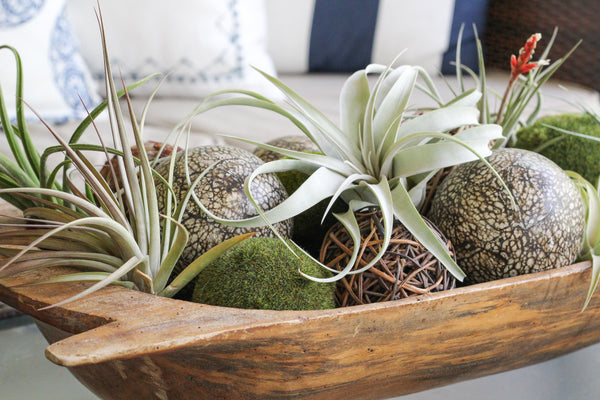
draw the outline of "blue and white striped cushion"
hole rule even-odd
[[[462,62],[473,68],[477,67],[472,24],[476,24],[481,31],[484,26],[488,0],[271,0],[267,0],[269,51],[279,73],[327,72],[347,72],[357,70],[371,63],[389,64],[405,49],[400,59],[400,63],[420,65],[432,72],[442,71],[451,73],[454,69],[449,63],[455,59],[456,41],[460,25],[464,23],[466,27],[462,47]]]

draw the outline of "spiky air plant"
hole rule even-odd
[[[217,107],[232,105],[250,106],[272,111],[288,119],[318,146],[322,154],[313,154],[294,151],[246,140],[250,143],[282,154],[288,158],[270,162],[258,168],[246,181],[246,189],[255,177],[264,173],[297,170],[311,175],[290,197],[279,205],[255,218],[240,220],[218,220],[226,224],[250,226],[277,222],[296,215],[324,199],[330,199],[330,206],[340,197],[349,206],[346,212],[334,214],[354,239],[354,251],[347,265],[341,271],[333,270],[334,277],[322,281],[337,280],[349,273],[360,273],[371,267],[382,257],[390,241],[394,218],[398,219],[453,275],[462,280],[464,274],[432,231],[426,224],[416,207],[423,199],[427,181],[440,169],[490,155],[489,142],[502,138],[500,126],[492,124],[478,124],[478,111],[476,106],[481,94],[476,90],[467,91],[448,102],[442,100],[430,76],[421,67],[404,65],[397,68],[373,64],[351,75],[342,88],[340,99],[341,123],[339,127],[292,90],[273,77],[262,74],[287,97],[287,103],[282,105],[255,93],[243,91],[230,91],[227,98],[210,98],[196,109],[196,115]],[[382,211],[383,245],[379,254],[366,265],[353,269],[360,252],[360,232],[354,213],[367,207],[376,207]],[[416,87],[426,92],[438,106],[424,111],[409,109],[412,94]],[[453,136],[449,132],[460,127],[467,127]],[[377,76],[376,82],[370,81],[370,75]]]
[[[143,149],[143,126],[151,95],[138,124],[126,87],[121,93],[117,91],[110,66],[101,14],[97,12],[103,47],[107,101],[97,107],[77,129],[68,143],[45,124],[60,145],[46,150],[42,156],[35,150],[22,113],[23,107],[21,65],[17,51],[10,48],[17,60],[17,127],[11,124],[0,92],[0,108],[3,128],[16,162],[4,156],[0,160],[0,196],[24,211],[16,230],[0,233],[0,276],[12,274],[43,267],[70,266],[81,271],[58,276],[50,282],[75,281],[94,281],[85,291],[52,306],[76,300],[109,284],[118,284],[134,289],[163,296],[170,297],[197,275],[202,268],[232,246],[253,234],[247,234],[229,239],[214,247],[195,260],[167,285],[168,279],[188,240],[188,233],[179,220],[186,201],[176,203],[174,199],[163,215],[159,213],[155,183],[156,175],[145,152],[140,152],[139,159],[132,157],[129,135],[119,101],[120,95],[124,93],[130,117],[130,126],[136,146]],[[83,132],[104,109],[108,109],[114,147],[76,143]],[[116,171],[112,171],[113,180],[118,185],[114,192],[85,155],[83,150],[118,154],[119,179],[115,179]],[[53,169],[46,167],[48,156],[58,151],[65,153],[65,160]],[[71,178],[76,174],[84,181],[83,188]],[[56,179],[62,175],[63,181]]]
[[[582,41],[577,42],[566,54],[552,62],[548,59],[548,55],[558,34],[558,29],[555,29],[549,41],[537,61],[531,60],[536,48],[542,37],[540,33],[533,34],[526,40],[525,44],[519,51],[519,55],[512,55],[510,59],[511,72],[506,89],[503,94],[496,93],[487,85],[485,63],[481,42],[474,26],[475,37],[478,54],[478,74],[462,64],[460,55],[463,27],[462,25],[458,36],[455,66],[458,88],[457,93],[463,93],[467,91],[463,73],[468,74],[473,80],[477,89],[483,94],[478,105],[480,112],[479,122],[483,124],[493,122],[502,126],[502,134],[504,139],[495,142],[494,148],[509,146],[514,143],[516,133],[521,127],[530,125],[538,118],[543,106],[543,86],[572,54]]]

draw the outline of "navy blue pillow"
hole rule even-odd
[[[486,26],[487,14],[488,0],[455,0],[454,12],[450,38],[450,43],[448,49],[443,55],[441,70],[443,74],[455,74],[455,65],[451,64],[456,60],[456,52],[460,27],[464,24],[461,47],[461,63],[477,72],[478,70],[478,57],[473,24],[475,24],[480,39]]]
[[[379,4],[379,0],[316,0],[314,10],[310,42],[309,59],[309,72],[351,72],[362,69],[370,63]]]

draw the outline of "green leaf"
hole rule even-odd
[[[148,242],[148,248],[147,252],[151,271],[153,275],[156,275],[160,269],[162,261],[160,256],[161,246],[160,218],[159,215],[157,193],[154,181],[153,174],[146,151],[140,151],[140,173],[142,182],[140,182],[139,187],[142,203],[141,214],[135,213],[136,226],[140,226],[140,230]],[[126,92],[130,118],[136,144],[139,149],[144,149],[145,144],[140,129],[135,120],[135,114],[127,92]]]
[[[373,120],[373,129],[372,134],[376,149],[381,142],[382,143],[388,128],[398,122],[405,110],[417,80],[418,72],[415,68],[405,68],[395,81],[393,86],[385,96],[380,106],[377,110]]]
[[[60,231],[51,236],[42,237],[44,238],[35,244],[46,249],[80,251],[91,251],[104,252],[104,242],[84,232],[71,232],[67,231],[63,232]],[[52,230],[56,226],[50,226],[47,228],[36,228],[34,226],[28,229],[22,229],[0,232],[0,237],[2,240],[3,245],[8,245],[27,246]]]
[[[45,310],[64,305],[82,298],[101,289],[102,288],[114,283],[117,283],[119,279],[135,268],[139,264],[148,261],[137,257],[133,257],[128,260],[119,268],[113,272],[107,275],[106,274],[98,273],[92,274],[99,278],[99,281],[88,288],[77,294],[57,303],[42,308],[39,310]],[[90,272],[86,272],[83,276],[79,275],[80,279],[84,276],[92,277]]]
[[[247,143],[255,145],[259,147],[279,153],[286,157],[312,164],[314,167],[302,167],[306,164],[297,164],[298,168],[312,168],[313,173],[317,167],[325,167],[340,174],[346,175],[358,172],[348,163],[343,160],[320,154],[300,151],[295,151],[270,145],[247,139],[232,137],[231,138]]]
[[[105,111],[108,105],[108,99],[106,99],[97,106],[91,111],[89,116],[84,119],[77,127],[74,132],[69,139],[69,143],[73,144],[77,143],[83,134],[87,129],[100,114]],[[120,98],[125,94],[125,90],[130,92],[136,88],[142,85],[159,75],[155,73],[148,76],[134,83],[127,86],[123,89],[117,92],[117,97]]]
[[[257,70],[288,97],[294,106],[304,115],[309,117],[311,121],[320,131],[327,138],[329,143],[335,145],[337,150],[336,153],[339,158],[346,159],[356,164],[360,159],[360,151],[357,147],[349,145],[345,133],[341,130],[322,113],[296,93],[284,84],[268,74],[259,70]],[[331,155],[331,150],[326,150],[326,144],[321,141],[315,136],[316,143],[325,153]]]
[[[10,193],[21,197],[24,194],[30,193],[56,197],[74,205],[82,210],[87,214],[102,217],[108,217],[108,215],[99,208],[85,200],[81,198],[68,193],[52,189],[40,188],[7,188],[3,189],[0,189],[0,194]]]
[[[154,279],[154,286],[156,291],[160,293],[164,289],[173,270],[176,264],[184,250],[189,240],[189,234],[185,226],[172,218],[166,218],[176,226],[174,233],[174,237],[172,241],[170,241],[170,247],[159,268]]]
[[[15,48],[7,45],[1,45],[0,51],[5,49],[12,52],[16,63],[16,86],[15,101],[18,126],[19,131],[16,132],[10,122],[1,88],[0,89],[0,117],[4,134],[7,140],[13,156],[22,172],[28,176],[31,180],[36,181],[39,174],[39,154],[35,149],[26,127],[23,106],[23,79],[21,59],[19,54]]]
[[[464,21],[460,26],[458,34],[455,56],[455,73],[458,84],[461,92],[465,92],[464,81],[461,65],[462,65],[461,60],[461,56],[462,42],[464,27]]]
[[[370,96],[370,89],[366,71],[362,70],[352,74],[350,78],[345,82],[340,94],[340,124],[341,130],[347,134],[351,143],[359,144],[359,128],[364,117],[365,108]]]
[[[394,214],[398,219],[424,247],[434,255],[448,270],[454,277],[460,281],[464,280],[465,274],[450,255],[438,236],[429,228],[413,204],[407,191],[402,185],[397,185],[392,192]]]
[[[592,275],[590,285],[582,311],[588,306],[591,299],[594,293],[597,288],[600,281],[600,254],[592,254]]]
[[[361,236],[359,225],[356,219],[352,205],[353,205],[351,201],[349,207],[345,213],[333,213],[334,217],[344,226],[353,241],[354,245],[350,259],[345,267],[340,271],[335,270],[326,266],[322,266],[335,274],[337,274],[329,278],[319,278],[308,275],[302,271],[298,272],[306,278],[315,281],[324,283],[337,281],[350,273],[357,261],[360,250]]]
[[[256,233],[246,233],[226,240],[213,247],[204,253],[189,265],[163,290],[158,293],[159,296],[168,297],[172,297],[182,289],[186,285],[190,282],[207,266],[226,252],[226,251],[254,235]]]
[[[484,125],[468,129],[454,136],[447,134],[435,132],[418,132],[406,137],[401,141],[397,141],[395,145],[391,147],[385,155],[381,169],[384,174],[395,177],[406,177],[474,160],[489,156],[492,152],[488,149],[490,141],[501,137],[501,128],[496,125]],[[424,143],[418,146],[405,147],[405,141],[412,141],[417,138],[426,139],[434,138],[444,140],[439,142],[429,143]]]
[[[117,269],[110,265],[95,260],[71,258],[61,258],[51,257],[45,259],[27,260],[29,261],[21,260],[12,264],[9,272],[0,273],[0,277],[2,277],[24,272],[42,268],[59,267],[68,267],[78,269],[82,269],[87,272],[92,271],[96,271],[109,273]]]
[[[274,224],[292,217],[302,212],[323,200],[332,196],[336,193],[337,188],[344,182],[345,177],[335,173],[325,168],[319,168],[316,172],[309,176],[305,182],[293,193],[289,197],[279,204],[271,209],[266,211],[260,210],[260,214],[254,217],[238,220],[234,220],[222,218],[209,211],[200,201],[199,205],[202,210],[207,216],[224,225],[244,227],[250,228],[263,226],[268,223]],[[249,188],[253,179],[260,173],[267,173],[277,171],[271,164],[276,162],[270,162],[256,169],[251,176],[247,178],[245,187]],[[291,160],[277,160],[280,161],[293,161]],[[255,203],[251,197],[248,197]]]
[[[587,307],[600,281],[600,194],[595,187],[579,174],[573,171],[566,171],[579,190],[586,208],[585,223],[585,229],[582,248],[578,256],[580,260],[591,260],[592,264],[592,275],[590,285],[582,311]]]
[[[413,119],[404,122],[396,131],[396,142],[413,133],[420,132],[446,132],[464,126],[478,124],[478,110],[472,106],[452,105],[427,112]]]

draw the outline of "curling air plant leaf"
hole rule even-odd
[[[595,186],[582,176],[574,171],[566,171],[580,191],[586,210],[585,229],[582,248],[579,254],[578,259],[582,261],[592,261],[592,275],[590,285],[584,305],[585,310],[600,282],[600,177]],[[600,109],[594,104],[578,103],[581,112],[590,116],[600,125]],[[567,135],[571,135],[592,141],[599,141],[597,137],[578,132],[567,130],[553,126],[545,125],[545,126],[563,134],[563,136],[558,136],[559,139]]]
[[[585,229],[582,248],[579,254],[579,260],[592,261],[592,277],[586,299],[583,308],[584,310],[589,303],[600,281],[600,191],[596,188],[588,181],[578,174],[572,171],[567,171],[568,174],[579,189],[586,207]]]
[[[34,148],[22,115],[22,91],[21,66],[17,51],[11,48],[17,62],[17,112],[19,124],[15,127],[10,123],[1,92],[0,97],[0,113],[3,128],[16,161],[0,157],[0,196],[22,210],[23,214],[11,230],[0,232],[0,276],[54,266],[68,266],[80,271],[63,275],[41,283],[79,280],[92,281],[92,285],[80,293],[51,307],[76,300],[110,284],[118,284],[129,288],[163,296],[173,296],[190,281],[210,262],[233,246],[251,236],[251,233],[231,238],[214,247],[195,260],[169,283],[171,274],[189,239],[188,232],[178,219],[182,204],[178,204],[164,213],[159,212],[155,180],[171,188],[173,183],[158,177],[146,153],[141,150],[139,158],[133,157],[131,150],[132,143],[144,150],[143,125],[145,114],[157,88],[148,101],[139,123],[131,106],[129,91],[147,80],[142,80],[118,92],[113,78],[103,29],[102,16],[98,13],[104,60],[107,100],[92,111],[76,130],[69,141],[65,140],[44,122],[58,144],[40,155]],[[113,142],[111,146],[77,143],[84,131],[91,126],[97,130],[94,120],[104,110],[108,111]],[[91,151],[118,155],[118,171],[112,171],[113,182],[117,182],[117,189],[113,191],[105,179],[86,156],[86,151]],[[46,166],[47,158],[58,152],[64,153],[64,161],[52,170]],[[124,96],[129,116],[127,121],[118,100]],[[83,187],[78,187],[70,177],[75,173],[83,180]],[[172,190],[165,190],[165,196],[172,196]]]
[[[239,96],[209,98],[197,108],[194,115],[200,114],[213,108],[231,105],[245,105],[269,110],[287,118],[318,146],[322,154],[310,154],[275,147],[247,140],[245,141],[280,153],[288,159],[270,162],[258,168],[246,181],[246,194],[251,198],[249,188],[254,178],[262,173],[299,170],[311,175],[288,199],[268,211],[259,210],[259,216],[242,220],[220,219],[201,205],[206,213],[223,223],[238,226],[256,226],[275,223],[294,216],[324,199],[330,199],[330,206],[339,198],[348,205],[348,212],[333,214],[351,232],[358,250],[360,238],[354,212],[367,207],[376,207],[382,212],[384,233],[383,250],[367,265],[353,271],[350,264],[328,280],[337,280],[348,274],[359,273],[373,265],[380,259],[391,237],[394,218],[400,220],[421,243],[441,261],[456,278],[463,279],[464,274],[450,256],[438,238],[426,224],[417,209],[422,200],[426,182],[439,169],[485,157],[490,154],[490,142],[502,138],[501,127],[493,124],[478,124],[479,113],[476,106],[481,94],[474,90],[460,95],[452,101],[444,103],[428,74],[420,67],[404,65],[396,68],[374,64],[352,74],[342,88],[340,98],[340,126],[335,124],[286,85],[268,74],[261,73],[286,96],[287,102],[283,106],[256,93],[228,91]],[[411,109],[411,95],[418,87],[438,102],[439,107],[425,111]],[[454,136],[450,133],[458,128],[464,129]]]

